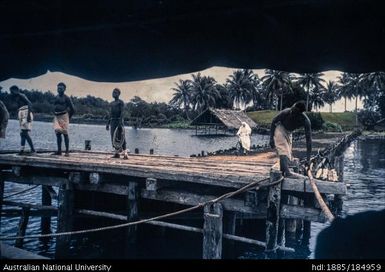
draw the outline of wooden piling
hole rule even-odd
[[[209,204],[204,207],[204,215],[203,238],[203,259],[221,259],[222,255],[222,231],[223,225],[222,227],[223,210],[222,205],[218,203],[215,203],[211,205]]]
[[[236,212],[225,211],[223,219],[223,231],[225,234],[234,235],[236,234]],[[231,240],[229,240],[225,249],[226,252],[224,254],[228,256],[230,258],[234,258],[235,245],[235,241]]]
[[[265,251],[269,258],[276,253],[279,223],[279,219],[281,195],[281,183],[277,183],[279,184],[274,185],[269,188],[267,208],[266,227],[266,247]],[[271,169],[270,174],[270,181],[272,182],[276,181],[280,179],[282,175],[280,171]]]
[[[4,195],[4,179],[1,169],[0,171],[0,227],[1,225],[1,216],[3,203]]]
[[[91,150],[91,140],[85,140],[85,150]]]
[[[334,158],[334,163],[335,169],[337,173],[338,177],[338,182],[344,182],[344,156],[343,154]],[[335,195],[333,201],[333,205],[334,209],[333,209],[337,214],[341,213],[343,206],[343,202],[342,195],[336,194]]]
[[[304,245],[308,245],[310,239],[311,231],[311,221],[305,220],[303,220],[303,225],[302,244]],[[314,195],[306,195],[304,199],[304,207],[312,207],[314,203]]]
[[[30,208],[23,207],[19,223],[17,236],[25,236],[26,230],[28,224],[29,218]],[[22,248],[24,240],[23,238],[17,238],[15,242],[15,247]]]
[[[48,188],[48,186],[42,185],[41,190],[42,188],[42,205],[45,206],[51,206],[52,204],[52,200],[50,192]],[[41,219],[41,232],[42,234],[46,234],[51,233],[51,217],[49,216],[42,216]]]
[[[138,195],[139,195],[137,183],[135,182],[130,182],[128,183],[127,204],[127,221],[129,222],[136,221],[138,218]],[[136,225],[134,226],[127,227],[127,245],[134,244],[136,240],[136,235],[137,227]]]
[[[65,184],[61,185],[59,189],[58,200],[58,207],[57,230],[58,233],[72,231],[73,225],[74,201],[74,192],[71,177],[76,175],[70,175],[70,177]],[[57,236],[56,243],[55,258],[65,258],[68,253],[69,244],[71,239],[71,235],[64,235],[62,236]]]

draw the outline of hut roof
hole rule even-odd
[[[216,109],[210,108],[203,112],[197,117],[192,121],[191,125],[223,125],[230,129],[237,129],[240,127],[242,122],[246,122],[252,129],[257,127],[257,124],[243,111],[239,111],[223,109]]]

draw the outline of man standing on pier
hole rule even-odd
[[[272,121],[270,133],[270,146],[276,149],[280,159],[280,169],[284,176],[292,178],[303,178],[303,176],[290,171],[289,167],[289,163],[292,159],[292,132],[296,129],[303,127],[305,129],[307,153],[307,162],[310,163],[310,158],[312,146],[311,131],[311,123],[305,112],[306,107],[304,101],[297,101],[291,108],[287,108],[281,111]]]
[[[106,131],[110,130],[111,139],[112,145],[115,150],[115,154],[114,154],[113,158],[120,158],[120,152],[124,151],[124,159],[128,159],[126,146],[126,142],[124,130],[124,102],[118,98],[122,92],[117,88],[115,88],[112,93],[112,97],[114,98],[114,101],[110,103],[110,118],[106,126]]]
[[[64,137],[65,147],[66,149],[65,156],[69,156],[69,139],[68,132],[69,122],[71,118],[75,111],[74,106],[71,99],[66,95],[64,93],[66,89],[66,85],[61,82],[57,86],[57,90],[58,94],[55,98],[54,105],[54,124],[53,124],[55,132],[57,139],[57,145],[58,149],[57,152],[53,153],[55,155],[61,155],[62,153],[61,149],[62,143],[62,134]]]
[[[21,145],[20,152],[19,150],[19,155],[24,154],[25,144],[26,140],[30,147],[31,153],[35,153],[35,151],[32,140],[28,132],[31,131],[32,127],[33,116],[32,111],[32,104],[28,98],[24,94],[20,92],[20,90],[17,86],[13,85],[10,89],[11,94],[14,99],[12,100],[16,105],[17,110],[18,108],[18,117],[20,129]]]

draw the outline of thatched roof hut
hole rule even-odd
[[[246,122],[250,127],[252,129],[257,128],[257,124],[243,111],[239,111],[223,109],[219,109],[209,108],[203,112],[192,121],[191,125],[197,127],[195,128],[202,127],[206,128],[204,134],[211,134],[209,129],[207,133],[207,128],[214,127],[216,132],[219,128],[225,131],[233,131],[238,130],[242,122]]]

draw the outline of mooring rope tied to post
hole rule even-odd
[[[34,235],[16,236],[0,236],[0,240],[14,240],[18,239],[39,238],[56,237],[61,236],[82,234],[102,231],[116,229],[136,225],[170,217],[181,214],[201,208],[209,204],[213,204],[223,200],[231,197],[235,195],[246,191],[252,188],[255,189],[257,190],[261,188],[275,185],[283,181],[283,176],[281,178],[275,181],[264,184],[259,186],[256,185],[258,184],[271,179],[267,178],[253,182],[233,192],[230,192],[211,200],[198,204],[194,206],[174,212],[154,217],[126,223],[104,227],[82,230],[66,232],[45,234]],[[257,186],[256,188],[253,187]]]
[[[8,195],[4,196],[3,199],[11,197],[17,195],[27,192],[36,188],[40,186],[41,185],[36,185],[30,188],[28,188],[24,190]]]

